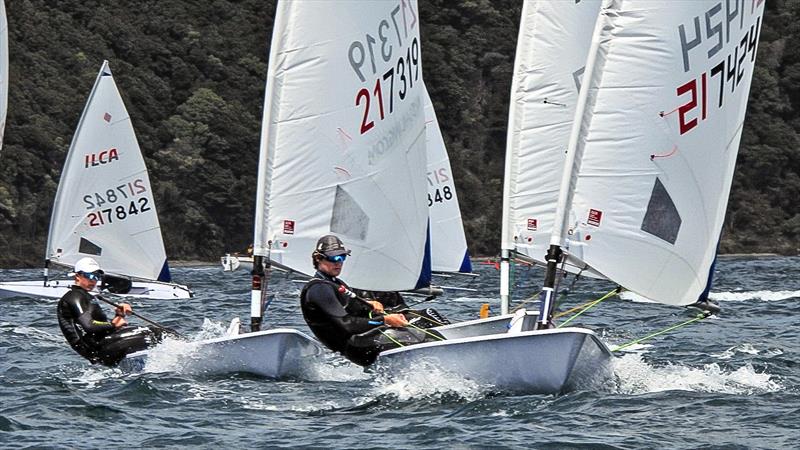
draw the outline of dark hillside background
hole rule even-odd
[[[0,267],[38,266],[42,264],[52,202],[70,141],[102,60],[108,59],[133,122],[149,168],[168,254],[174,259],[214,259],[226,251],[242,251],[251,240],[260,118],[275,1],[243,0],[6,0],[11,55],[9,112],[0,164]],[[472,255],[494,255],[499,247],[501,196],[508,103],[521,0],[420,0],[424,78],[434,102],[451,159]],[[722,252],[773,252],[791,254],[800,253],[800,113],[800,2],[795,0],[768,0],[748,114],[721,247]]]

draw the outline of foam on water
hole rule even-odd
[[[334,381],[341,382],[370,380],[373,376],[369,373],[365,372],[364,368],[352,363],[340,355],[326,351],[325,355],[313,364],[311,371],[305,374],[308,381],[322,382],[327,381]]]
[[[220,322],[213,321],[206,318],[203,322],[201,330],[191,336],[191,341],[180,340],[167,335],[163,341],[149,350],[145,366],[143,371],[151,373],[170,372],[189,373],[197,361],[194,356],[199,348],[199,341],[221,337],[226,333],[226,326]]]
[[[761,355],[771,357],[782,355],[784,353],[779,349],[770,349],[762,351],[757,349],[754,345],[747,343],[731,347],[720,353],[709,355],[721,360],[727,360],[733,358],[736,354]]]
[[[124,374],[120,369],[103,366],[98,364],[81,369],[79,373],[75,374],[66,374],[63,378],[66,383],[74,386],[89,389],[93,389],[102,383],[112,379],[121,379]]]
[[[761,291],[740,291],[742,292],[733,291],[713,292],[709,293],[709,298],[717,302],[724,301],[749,301],[753,300],[770,301],[779,301],[794,298],[800,298],[800,291],[788,290],[780,291],[759,290]],[[620,299],[632,301],[638,303],[655,303],[651,300],[630,291],[624,291],[619,294]]]
[[[785,388],[768,373],[756,371],[749,363],[734,370],[725,370],[715,363],[705,365],[699,368],[671,364],[661,367],[654,367],[643,360],[640,354],[628,353],[615,360],[614,370],[617,380],[619,393],[628,394],[640,394],[673,390],[749,395],[780,391]]]
[[[383,373],[378,374],[375,390],[376,394],[392,396],[401,401],[413,401],[422,398],[433,399],[450,398],[454,394],[461,398],[468,400],[477,400],[485,397],[487,393],[492,392],[493,386],[482,385],[459,374],[445,371],[435,365],[427,364],[418,364],[407,370],[394,371],[391,375]]]
[[[763,290],[759,291],[727,292],[713,292],[708,295],[712,300],[719,301],[748,301],[752,300],[771,301],[779,301],[794,298],[800,298],[800,291],[776,291]]]
[[[160,343],[148,351],[146,363],[143,371],[149,373],[174,372],[181,373],[188,372],[188,369],[195,359],[193,356],[196,352],[199,344],[193,341],[185,341],[167,337]]]

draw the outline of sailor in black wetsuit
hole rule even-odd
[[[70,346],[82,356],[94,363],[100,363],[110,366],[116,365],[125,355],[144,349],[161,340],[160,330],[128,325],[124,316],[132,312],[130,305],[122,302],[117,309],[115,317],[110,321],[89,292],[93,290],[104,273],[93,258],[83,258],[75,264],[75,285],[60,299],[57,309],[59,325]]]
[[[400,344],[425,342],[430,334],[416,329],[404,328],[409,323],[403,314],[384,314],[383,305],[377,301],[368,301],[355,297],[344,282],[337,278],[342,269],[343,262],[350,253],[336,236],[328,235],[320,238],[312,255],[313,264],[317,271],[314,277],[306,284],[301,293],[301,306],[304,318],[315,336],[325,345],[332,350],[341,353],[354,363],[364,366],[371,364],[381,351],[396,347]]]

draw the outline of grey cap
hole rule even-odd
[[[320,253],[324,254],[326,256],[349,255],[350,251],[345,248],[341,240],[336,235],[325,235],[319,239],[316,245],[315,250]]]

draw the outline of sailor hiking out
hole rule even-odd
[[[403,345],[419,343],[443,337],[433,330],[421,330],[428,327],[449,323],[434,311],[417,311],[405,310],[400,313],[387,313],[382,303],[376,300],[367,300],[356,295],[345,282],[338,278],[342,270],[343,264],[350,252],[336,235],[326,235],[319,239],[311,258],[317,273],[305,286],[301,292],[301,307],[305,321],[316,337],[328,348],[341,354],[354,363],[364,366],[373,363],[380,352]]]
[[[76,352],[93,363],[99,363],[109,366],[114,366],[128,354],[145,349],[161,341],[161,329],[128,325],[125,316],[132,314],[132,307],[126,303],[117,304],[114,318],[109,320],[91,293],[102,278],[104,273],[94,259],[86,257],[79,260],[74,267],[75,283],[60,300],[57,309],[59,325],[67,341]]]

